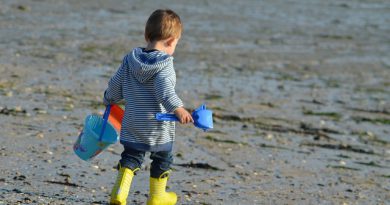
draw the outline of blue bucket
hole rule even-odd
[[[110,110],[110,106],[107,106],[106,110],[104,114],[103,118],[98,115],[90,115],[86,117],[83,131],[79,134],[78,138],[73,147],[73,149],[77,156],[84,160],[90,160],[96,156],[109,146],[109,145],[114,144],[119,140],[119,136],[116,131],[114,127],[109,123],[107,121]]]

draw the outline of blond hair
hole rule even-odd
[[[182,30],[182,26],[180,18],[174,11],[167,9],[164,10],[161,9],[157,10],[152,13],[147,21],[145,28],[145,40],[149,42],[163,40],[167,39],[171,37],[179,38],[181,35]]]

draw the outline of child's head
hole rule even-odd
[[[180,39],[182,30],[182,24],[179,16],[173,11],[168,9],[164,10],[159,9],[153,12],[150,16],[146,24],[145,29],[145,40],[149,43],[153,43],[159,41],[166,41],[170,44],[172,52],[170,54],[174,52],[177,42]]]

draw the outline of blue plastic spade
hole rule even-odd
[[[207,110],[205,104],[202,104],[200,107],[193,111],[192,116],[192,117],[194,120],[194,125],[197,127],[206,131],[213,128],[212,110]],[[176,114],[161,113],[157,113],[156,115],[156,119],[159,121],[179,121],[179,119],[174,115]]]

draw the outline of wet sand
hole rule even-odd
[[[177,73],[177,91],[188,108],[194,108],[204,102],[214,111],[214,129],[210,132],[204,132],[191,126],[177,126],[174,170],[168,187],[179,195],[179,204],[390,204],[390,3],[384,0],[336,1],[281,0],[251,1],[161,1],[157,3],[114,1],[58,1],[40,0],[20,1],[2,0],[0,6],[0,204],[106,204],[116,176],[115,166],[123,149],[118,143],[88,163],[78,159],[72,149],[86,115],[103,111],[102,94],[110,77],[119,65],[123,56],[135,46],[144,46],[143,27],[147,17],[155,9],[168,7],[178,12],[184,23],[184,33],[175,55],[175,66]],[[145,204],[148,192],[149,162],[148,159],[134,180],[127,204]]]

